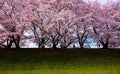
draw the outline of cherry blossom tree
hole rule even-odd
[[[22,13],[24,6],[22,3],[23,2],[19,0],[15,1],[17,0],[1,0],[0,3],[0,20],[1,30],[0,30],[1,32],[0,37],[1,35],[0,43],[0,47],[7,48],[11,48],[11,47],[15,45],[16,48],[20,48],[20,39],[24,30],[24,26],[22,18]],[[14,42],[14,45],[13,44]]]
[[[78,42],[80,47],[83,48],[84,48],[84,45],[88,37],[89,28],[89,24],[88,21],[91,16],[92,13],[90,8],[90,4],[85,2],[81,0],[77,0],[77,2],[76,2],[74,7],[73,12],[75,15],[75,19],[74,17],[75,25],[74,23],[75,27],[74,29],[76,36],[76,40],[74,41]]]
[[[96,1],[94,2],[89,2],[91,1],[86,2],[85,0],[0,0],[0,48],[19,48],[26,45],[26,40],[32,41],[33,43],[37,44],[38,48],[43,48],[47,47],[54,48],[68,48],[70,45],[78,43],[81,48],[84,48],[85,43],[88,37],[92,38],[92,39],[96,40],[97,44],[99,44],[103,46],[103,48],[116,48],[120,46],[120,2],[109,2],[106,4],[102,5]],[[30,34],[27,37],[26,34]]]
[[[93,13],[93,17],[92,15],[93,21],[92,19],[93,30],[95,35],[94,36],[97,41],[101,43],[100,44],[104,47],[102,48],[106,48],[107,50],[107,48],[116,47],[116,43],[118,47],[119,45],[119,40],[120,42],[119,37],[120,39],[119,34],[120,29],[119,20],[119,13],[120,15],[119,10],[120,12],[119,5],[120,7],[119,3],[112,3],[107,5],[106,5],[102,7],[98,7],[100,8],[94,12]]]
[[[46,44],[49,40],[52,43],[53,47],[53,48],[57,48],[57,46],[62,38],[67,28],[65,29],[64,27],[68,22],[65,23],[66,15],[68,16],[72,14],[70,12],[71,8],[70,3],[73,3],[69,1],[65,2],[64,0],[56,0],[52,1],[54,0],[47,1],[37,0],[39,1],[34,2],[36,1],[32,2],[32,4],[26,8],[30,10],[28,12],[28,10],[24,13],[26,13],[26,17],[28,18],[27,20],[31,23],[31,27],[33,28],[31,28],[34,34],[35,40],[40,45]],[[61,21],[58,20],[61,19],[65,19]],[[64,30],[65,30],[65,31],[61,31]],[[43,43],[44,42],[46,43]]]

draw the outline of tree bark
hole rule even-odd
[[[108,49],[108,43],[104,44],[101,45],[103,45],[103,49]]]
[[[56,49],[57,48],[55,43],[53,43],[53,49]]]

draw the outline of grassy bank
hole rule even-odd
[[[55,49],[57,50],[49,49],[0,49],[0,74],[120,74],[120,50],[114,50],[108,49],[110,50],[100,49]]]

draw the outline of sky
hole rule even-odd
[[[111,1],[115,2],[120,0],[97,0],[99,2],[102,4],[106,4],[108,2],[106,1]],[[88,0],[90,1],[96,1],[96,0]],[[87,0],[85,0],[87,1],[89,1]]]

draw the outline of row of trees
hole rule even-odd
[[[86,2],[83,0],[0,0],[0,47],[3,48],[20,48],[25,46],[28,42],[26,41],[31,41],[36,44],[39,48],[45,48],[46,46],[52,48],[58,48],[56,47],[64,48],[68,48],[70,45],[78,43],[81,48],[84,48],[85,41],[89,38],[91,38],[96,41],[96,43],[104,48],[115,48],[120,46],[120,2],[109,2],[105,5],[101,5],[97,2]]]

